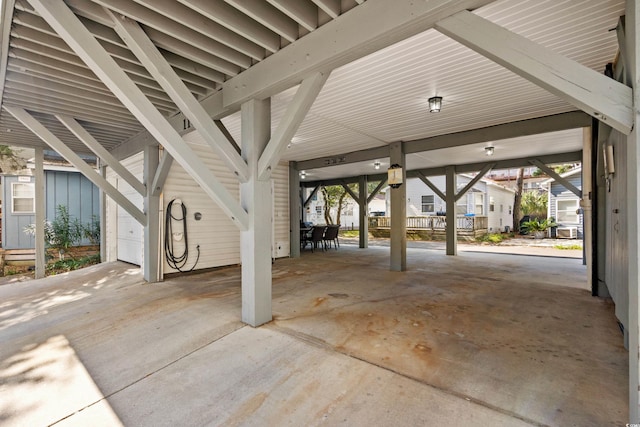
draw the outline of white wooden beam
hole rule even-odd
[[[383,178],[385,179],[380,180],[379,184],[378,184],[367,198],[367,205],[371,202],[382,188],[387,182],[387,178]]]
[[[425,176],[422,172],[418,171],[416,171],[416,173],[417,177],[435,193],[438,197],[444,201],[446,201],[446,195]]]
[[[435,24],[437,30],[552,93],[612,127],[628,135],[633,127],[632,100],[632,89],[610,78],[493,23],[468,11],[462,11]]]
[[[272,137],[261,156],[258,167],[260,180],[264,180],[269,179],[272,171],[276,168],[282,153],[286,148],[295,134],[329,76],[329,72],[318,73],[304,80],[298,89],[292,101],[288,106],[286,111]]]
[[[574,194],[579,198],[582,199],[582,191],[576,187],[568,180],[543,163],[540,159],[531,159],[530,162],[531,164],[536,166],[563,186]]]
[[[209,145],[225,162],[232,172],[238,176],[241,182],[246,182],[248,178],[248,169],[246,163],[227,138],[215,124],[198,101],[141,28],[138,23],[123,16],[116,16],[107,11],[114,21],[115,30],[144,66],[162,87],[185,115],[200,132],[202,136]]]
[[[317,7],[310,3],[297,0],[266,0],[272,5],[288,16],[310,32],[316,29],[318,25],[318,14]]]
[[[262,98],[271,96],[296,85],[313,73],[332,70],[402,40],[432,28],[435,23],[461,10],[472,10],[490,3],[495,0],[425,0],[421,1],[397,0],[391,5],[389,0],[368,0],[363,4],[356,7],[308,34],[304,37],[224,83],[223,88],[224,106],[228,108],[256,97]],[[192,5],[193,0],[179,0]],[[199,4],[209,0],[198,0]]]
[[[213,174],[199,157],[192,151],[175,130],[124,72],[64,3],[54,3],[44,0],[27,0],[34,8],[121,101],[150,133],[180,164],[218,205],[240,230],[246,230],[248,226],[248,216],[239,203]]]
[[[34,172],[35,184],[35,236],[35,279],[45,278],[46,272],[46,259],[45,232],[44,223],[46,219],[45,210],[45,202],[46,196],[45,192],[44,161],[44,154],[42,147],[35,148],[35,168]]]
[[[477,175],[463,188],[455,195],[455,200],[456,202],[468,191],[481,179],[482,179],[491,168],[494,167],[495,163],[491,163],[485,165]]]
[[[173,162],[173,158],[168,152],[164,151],[164,153],[161,158],[151,185],[152,196],[159,196],[162,191],[165,182],[170,170],[171,166]]]
[[[141,195],[145,197],[146,191],[145,186],[127,169],[116,159],[85,129],[72,117],[61,115],[56,115],[56,118],[63,124],[82,142],[90,149],[107,165]]]
[[[62,156],[92,182],[101,189],[119,205],[141,224],[146,225],[146,216],[130,201],[125,197],[103,177],[89,165],[79,156],[25,110],[17,107],[2,106],[4,109],[29,129],[43,141]]]
[[[340,15],[341,11],[341,0],[312,0],[315,4],[332,18],[335,19]]]

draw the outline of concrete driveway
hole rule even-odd
[[[174,426],[179,425],[407,425],[562,425],[624,425],[627,417],[627,355],[609,302],[591,297],[585,286],[585,269],[580,260],[463,252],[457,257],[446,257],[440,250],[408,249],[408,273],[388,272],[388,248],[376,247],[365,250],[344,246],[336,251],[304,253],[299,260],[283,259],[274,263],[273,323],[254,329],[240,323],[240,272],[238,267],[174,278],[158,284],[144,284],[138,270],[124,263],[109,263],[53,278],[0,286],[0,424],[9,426],[72,425]]]

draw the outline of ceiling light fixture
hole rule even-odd
[[[374,164],[374,169],[379,170],[381,165],[380,161],[375,161]]]
[[[300,179],[304,180],[306,177],[306,173],[304,170],[300,172]]]
[[[429,107],[431,113],[436,113],[441,111],[442,105],[442,100],[443,98],[439,96],[435,96],[428,99]]]
[[[488,146],[484,148],[485,152],[487,156],[492,156],[494,153],[494,147],[492,146]]]

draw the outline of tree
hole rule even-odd
[[[340,225],[340,219],[342,211],[346,204],[347,198],[349,195],[345,189],[340,185],[334,185],[332,186],[323,186],[321,189],[324,205],[324,216],[326,224],[335,224]],[[335,222],[331,214],[331,209],[336,207],[336,217]],[[349,184],[349,188],[353,191],[357,191],[357,184]]]
[[[523,215],[529,215],[530,217],[541,218],[545,218],[547,214],[547,193],[538,191],[531,191],[523,194],[521,200],[521,210]]]
[[[20,157],[12,148],[6,145],[0,145],[0,173],[7,173],[18,170],[23,169],[26,165],[25,160]]]
[[[523,188],[523,184],[524,168],[520,168],[518,171],[516,181],[516,190],[514,198],[513,221],[513,225],[515,230],[519,231],[519,222],[521,218],[521,203]]]

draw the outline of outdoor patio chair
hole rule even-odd
[[[337,250],[339,246],[338,236],[340,225],[328,225],[324,234],[323,241],[325,248],[330,248],[333,242],[335,250]]]
[[[322,248],[324,252],[324,244],[323,239],[326,227],[327,226],[314,226],[311,231],[311,234],[308,240],[311,243],[312,253],[316,247],[317,249],[319,243]]]

